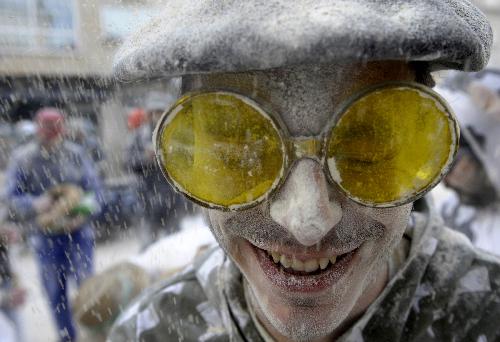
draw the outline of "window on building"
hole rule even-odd
[[[67,50],[74,50],[76,47],[76,7],[75,0],[0,0],[0,45],[2,46],[0,53],[6,54],[13,53],[20,53],[59,52]]]
[[[106,5],[101,7],[100,16],[102,37],[105,41],[112,42],[120,42],[127,36],[134,31],[157,13],[157,8],[153,6],[147,7],[124,6]]]

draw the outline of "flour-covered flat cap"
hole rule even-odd
[[[492,40],[491,28],[484,14],[466,0],[172,0],[161,2],[166,9],[125,42],[117,54],[114,67],[116,76],[123,80],[201,73],[232,72],[260,70],[304,64],[328,63],[346,61],[402,60],[428,62],[431,69],[480,70],[488,62]]]

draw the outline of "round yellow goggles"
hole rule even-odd
[[[350,98],[334,113],[332,122],[321,136],[306,138],[293,138],[278,118],[253,100],[233,92],[221,91],[202,92],[185,95],[159,119],[153,138],[158,162],[167,180],[179,191],[198,203],[207,207],[228,210],[244,209],[260,203],[271,195],[281,185],[294,162],[301,158],[313,158],[323,165],[330,180],[350,199],[363,205],[374,207],[393,207],[414,201],[438,183],[449,168],[458,147],[459,131],[457,122],[451,110],[443,99],[431,89],[416,83],[387,83],[361,91]]]

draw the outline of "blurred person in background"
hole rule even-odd
[[[144,109],[140,108],[135,108],[129,112],[127,119],[127,127],[130,132],[131,132],[137,129],[143,125],[147,120],[147,115]]]
[[[161,171],[157,164],[154,147],[152,141],[152,133],[157,121],[163,113],[174,101],[174,97],[171,93],[152,92],[146,97],[145,113],[135,110],[129,115],[128,123],[132,130],[125,154],[126,167],[134,173],[139,179],[139,200],[143,206],[145,214],[144,221],[141,226],[144,247],[150,244],[160,235],[173,233],[179,229],[181,219],[193,212],[192,206],[185,198],[174,191],[169,184],[165,182]]]
[[[75,280],[78,287],[85,278],[93,273],[94,234],[89,222],[91,216],[99,210],[99,202],[101,198],[101,183],[93,163],[82,148],[64,139],[65,125],[63,113],[55,108],[42,108],[36,114],[37,133],[36,139],[17,149],[11,157],[6,175],[6,194],[12,214],[25,223],[25,227],[32,233],[34,249],[39,265],[41,279],[49,301],[51,311],[57,325],[57,331],[61,341],[73,341],[77,337],[71,314],[71,308],[68,298],[67,285],[70,280]]]
[[[461,123],[461,136],[459,150],[452,168],[444,180],[445,189],[441,188],[435,194],[435,201],[439,211],[447,225],[465,234],[478,247],[493,253],[500,255],[500,200],[499,196],[500,180],[500,71],[488,69],[476,74],[457,75],[453,73],[438,89],[439,93],[450,103]]]
[[[8,222],[8,211],[3,200],[0,210],[0,312],[6,321],[4,323],[9,325],[13,328],[12,340],[6,337],[7,333],[6,331],[7,327],[3,327],[0,322],[0,341],[16,341],[23,341],[22,327],[18,318],[18,309],[24,304],[26,295],[26,290],[19,284],[18,280],[11,267],[9,255],[9,246],[19,240],[20,236],[13,224]]]
[[[104,176],[104,171],[100,164],[105,158],[105,156],[95,132],[94,124],[90,120],[83,118],[71,118],[68,122],[67,127],[67,131],[66,133],[69,140],[83,148],[83,150],[87,153],[89,158],[96,164],[100,171],[100,175]]]

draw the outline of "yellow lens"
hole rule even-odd
[[[284,161],[284,148],[276,127],[270,118],[241,97],[228,93],[205,93],[182,99],[168,118],[160,136],[160,151],[163,168],[180,189],[186,192],[192,197],[207,204],[228,207],[252,203],[267,193],[281,177]]]
[[[400,86],[394,86],[369,93],[359,99],[346,110],[334,128],[327,149],[328,165],[333,178],[342,189],[352,198],[362,203],[376,205],[388,205],[396,203],[402,203],[423,191],[437,179],[447,164],[451,161],[456,144],[457,136],[456,127],[451,115],[437,98],[417,88]]]

